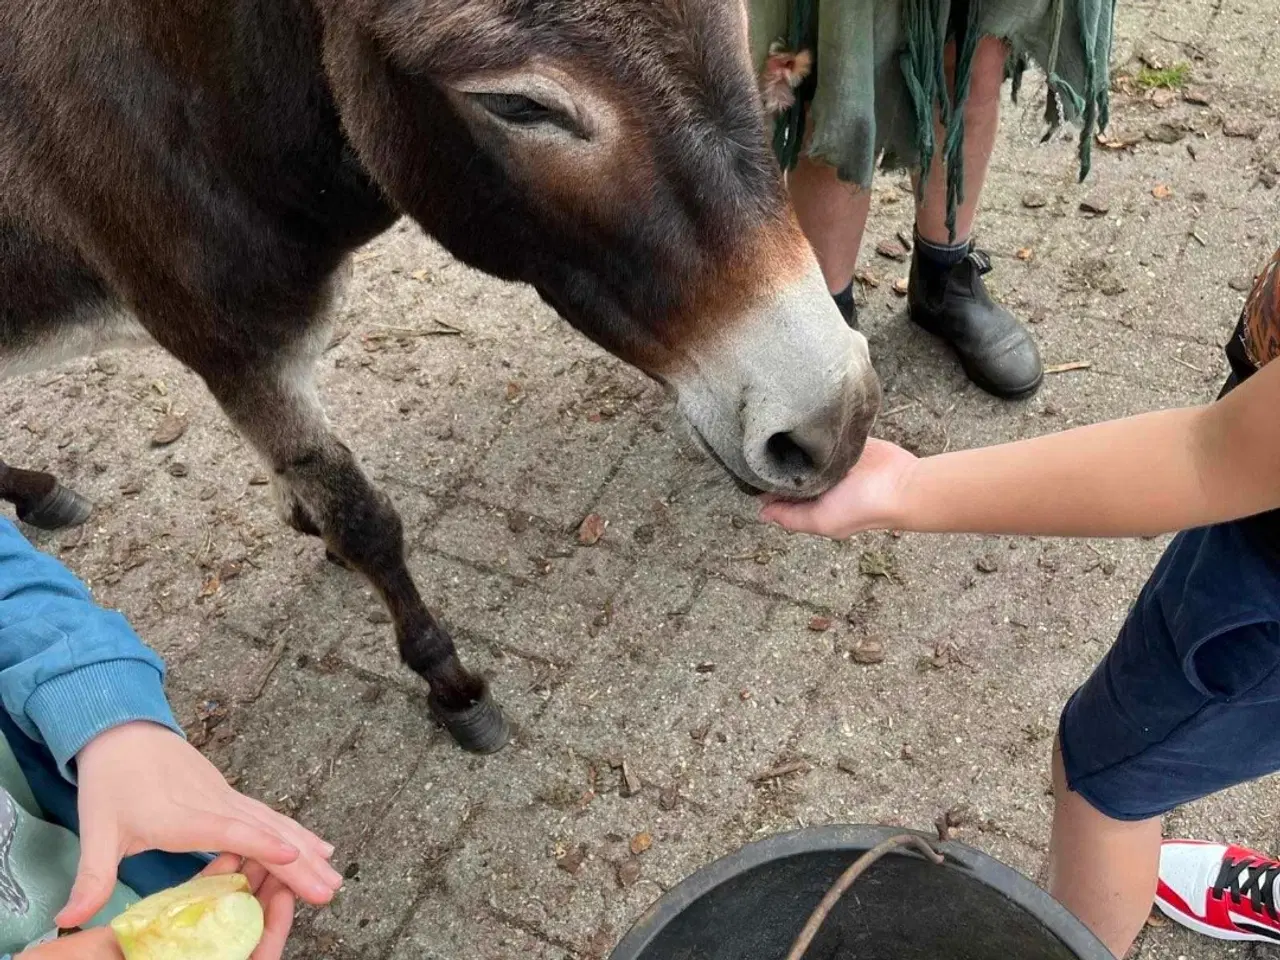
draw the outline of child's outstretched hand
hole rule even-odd
[[[917,458],[905,450],[885,441],[870,439],[860,460],[843,480],[820,498],[805,502],[791,502],[768,497],[761,511],[761,519],[792,531],[816,534],[834,539],[844,539],[860,531],[890,529],[900,526],[905,512],[905,490],[908,478]]]
[[[77,756],[81,857],[70,900],[56,919],[62,929],[84,925],[105,904],[114,888],[119,863],[122,858],[153,849],[177,853],[211,851],[232,854],[258,862],[279,884],[307,902],[318,905],[329,902],[343,881],[328,862],[334,848],[294,821],[233,790],[216,768],[183,738],[162,726],[136,721],[108,730],[87,744]]]

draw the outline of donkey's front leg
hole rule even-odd
[[[207,383],[230,418],[273,468],[275,483],[300,512],[300,526],[314,526],[332,553],[368,578],[379,593],[393,620],[403,661],[429,684],[432,709],[460,746],[475,752],[494,752],[506,744],[510,729],[483,680],[463,667],[452,640],[426,608],[408,570],[404,556],[403,523],[388,497],[367,479],[349,449],[330,430],[309,380],[299,381],[277,369],[206,375]]]
[[[32,526],[49,531],[80,525],[87,520],[92,510],[92,504],[81,495],[63,485],[53,476],[47,473],[12,467],[0,461],[0,498],[14,504],[19,519]]]

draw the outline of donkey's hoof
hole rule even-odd
[[[501,750],[510,740],[510,726],[501,709],[486,688],[481,700],[461,710],[450,710],[438,702],[433,694],[429,699],[432,711],[456,742],[464,749],[473,753],[488,754]]]
[[[52,490],[34,506],[19,506],[17,513],[20,520],[36,528],[52,531],[82,525],[89,517],[93,508],[90,501],[60,483],[56,483]]]

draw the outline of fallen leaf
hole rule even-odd
[[[561,856],[557,858],[556,863],[558,867],[571,875],[576,875],[580,870],[586,858],[587,850],[585,844],[581,844],[569,850]]]
[[[629,858],[618,864],[616,875],[619,886],[625,888],[634,885],[638,880],[641,874],[641,865],[639,861],[633,858]]]
[[[1080,201],[1079,208],[1084,213],[1095,215],[1104,215],[1110,211],[1110,198],[1106,194],[1099,192],[1095,192],[1090,194]]]
[[[217,593],[221,586],[221,579],[216,573],[205,581],[198,595],[202,598],[207,598]]]
[[[895,239],[880,241],[876,247],[876,253],[885,258],[900,262],[906,261],[908,255],[908,251],[902,243]]]
[[[631,839],[630,846],[631,853],[637,857],[647,851],[652,846],[653,840],[652,836],[647,832],[639,832]]]
[[[1186,136],[1186,130],[1168,123],[1158,123],[1147,129],[1145,135],[1147,139],[1157,143],[1170,144],[1178,142]]]
[[[1262,127],[1260,123],[1244,118],[1229,117],[1224,120],[1222,130],[1224,135],[1228,137],[1255,140],[1260,136]]]
[[[591,546],[597,544],[604,536],[608,523],[599,515],[593,513],[584,518],[577,531],[577,538],[579,543],[585,546]]]
[[[850,652],[854,662],[865,665],[877,664],[883,662],[886,656],[885,648],[882,642],[873,638],[864,638],[852,647]]]
[[[1087,370],[1092,367],[1092,361],[1075,361],[1062,363],[1046,365],[1044,368],[1044,373],[1049,374],[1057,374],[1076,371]]]
[[[868,577],[880,577],[891,580],[895,579],[895,567],[893,559],[890,555],[878,550],[867,550],[859,557],[859,573]]]
[[[151,438],[151,445],[155,447],[167,446],[175,442],[187,431],[187,418],[174,414],[167,415],[156,429]]]
[[[1156,199],[1161,200],[1169,199],[1173,194],[1173,190],[1164,183],[1159,183],[1151,190],[1152,194]]]
[[[1096,140],[1097,144],[1105,149],[1112,150],[1131,150],[1140,140],[1140,138],[1103,135],[1097,135]]]
[[[1034,257],[1034,252],[1032,248],[1028,247],[1024,247],[1017,250],[1015,254],[1016,258],[1022,261],[1031,261]]]
[[[824,616],[818,615],[811,618],[808,624],[808,630],[815,632],[825,632],[831,628],[832,624],[831,618]]]
[[[893,284],[894,293],[900,296],[907,296],[909,288],[908,278],[897,278]]]

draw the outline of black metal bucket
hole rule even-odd
[[[806,960],[1115,960],[1109,952],[1072,914],[1016,871],[960,843],[948,842],[932,844],[946,859],[941,866],[905,849],[891,852],[869,866],[832,908],[804,956]],[[870,826],[830,826],[777,835],[746,847],[698,871],[664,896],[637,922],[611,955],[611,960],[782,960],[826,893],[856,859],[902,831]]]

